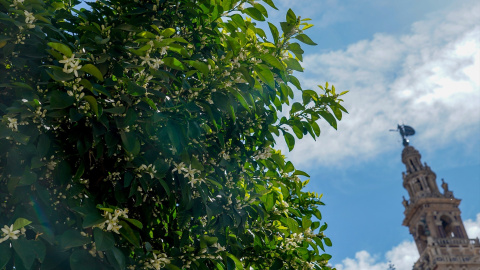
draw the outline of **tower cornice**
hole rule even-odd
[[[407,206],[404,212],[405,217],[402,225],[406,226],[408,227],[414,218],[416,214],[420,214],[422,209],[432,207],[430,206],[440,207],[443,205],[451,205],[455,208],[459,208],[458,207],[461,202],[461,199],[451,198],[439,198],[425,197],[417,200],[413,203]]]

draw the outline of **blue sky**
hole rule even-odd
[[[330,262],[340,270],[388,269],[388,261],[392,261],[399,270],[410,270],[418,254],[407,228],[402,226],[403,214],[402,196],[407,195],[402,185],[401,173],[405,168],[401,161],[402,144],[398,133],[390,132],[399,122],[415,127],[417,134],[409,139],[411,143],[422,155],[422,162],[426,162],[437,175],[437,182],[444,178],[456,197],[463,200],[460,206],[470,239],[480,236],[480,27],[480,1],[425,0],[421,1],[342,0],[280,0],[275,2],[280,11],[271,11],[270,20],[281,21],[289,7],[299,16],[311,18],[315,26],[306,32],[319,46],[305,46],[304,64],[305,72],[296,74],[304,88],[319,89],[315,86],[329,80],[338,90],[351,90],[345,97],[345,107],[351,112],[340,122],[337,132],[324,123],[321,138],[316,141],[307,138],[297,143],[296,149],[289,153],[281,139],[279,145],[298,168],[309,172],[312,177],[308,189],[324,194],[323,219],[330,225],[326,232],[335,245],[327,251],[334,256]]]

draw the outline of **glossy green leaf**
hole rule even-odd
[[[4,241],[6,242],[0,243],[0,269],[3,269],[6,265],[10,259],[12,255],[12,250],[10,247],[10,242],[8,241]]]
[[[318,45],[309,38],[311,37],[309,37],[305,34],[298,34],[300,35],[296,35],[295,38],[304,43],[308,45]]]
[[[260,79],[270,87],[270,88],[275,89],[275,82],[273,74],[270,70],[270,69],[260,66],[256,66],[255,69],[256,72]]]
[[[337,122],[333,115],[330,112],[326,111],[320,111],[319,113],[333,128],[337,129]]]
[[[272,0],[261,0],[266,3],[273,8],[277,10],[279,9],[277,8]]]
[[[91,64],[86,64],[82,66],[81,70],[85,72],[90,74],[99,80],[102,81],[104,80],[103,76],[99,69],[95,66]]]
[[[288,68],[291,69],[298,71],[303,72],[303,69],[299,62],[295,59],[293,58],[288,58],[283,61],[286,63]]]
[[[233,261],[237,270],[244,270],[243,265],[239,259],[233,255],[229,253],[226,253],[227,257]]]
[[[109,262],[110,262],[114,269],[119,270],[127,269],[126,268],[126,260],[125,256],[121,250],[115,247],[113,247],[105,253]]]
[[[285,68],[283,64],[274,56],[269,54],[263,54],[262,56],[261,54],[259,58],[261,59],[270,65],[280,70],[284,70]]]
[[[331,247],[332,245],[332,243],[330,239],[326,237],[322,239],[324,240],[324,241],[327,246]]]
[[[139,248],[140,246],[140,241],[138,233],[133,230],[125,221],[120,221],[119,223],[122,227],[119,231],[121,232],[120,233],[125,239],[136,247]]]
[[[256,20],[261,21],[265,21],[265,19],[262,13],[257,9],[253,7],[250,7],[243,10],[241,11]]]
[[[14,223],[13,226],[13,230],[18,230],[32,223],[31,221],[24,218],[17,218]]]
[[[289,151],[292,151],[294,147],[295,143],[295,139],[294,136],[287,132],[283,132],[285,133],[283,134],[288,147]]]
[[[64,249],[70,249],[70,248],[82,246],[86,244],[90,243],[90,239],[86,237],[81,235],[79,231],[73,229],[69,229],[71,230],[68,230],[60,236],[60,246]]]
[[[88,95],[90,96],[84,96],[84,98],[90,105],[90,106],[97,117],[99,117],[98,105],[96,100],[95,97]]]
[[[100,251],[105,251],[109,250],[113,248],[115,244],[115,240],[113,235],[112,232],[106,232],[102,230],[99,228],[93,228],[93,233],[96,249]]]
[[[182,62],[176,58],[172,57],[165,57],[163,60],[165,65],[173,69],[180,70],[182,71],[186,69],[186,68]]]
[[[297,17],[293,11],[291,10],[293,9],[289,9],[287,12],[286,19],[287,23],[292,24],[296,24],[297,18]]]
[[[133,219],[125,218],[126,222],[127,221],[136,227],[140,229],[143,229],[143,226],[141,222],[135,219]]]
[[[66,56],[67,57],[71,57],[73,53],[72,52],[70,48],[68,46],[61,43],[53,42],[48,42],[47,45],[60,52]]]

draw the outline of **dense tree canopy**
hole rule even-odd
[[[326,269],[330,255],[323,253],[332,242],[323,233],[327,227],[317,207],[323,204],[317,194],[303,191],[306,173],[298,170],[275,148],[275,139],[284,138],[291,151],[296,139],[309,134],[315,138],[321,134],[316,120],[324,119],[334,128],[345,110],[333,86],[327,84],[318,91],[304,89],[291,72],[300,71],[303,51],[300,44],[316,45],[303,31],[312,26],[289,10],[279,27],[269,23],[269,31],[258,26],[254,21],[264,21],[268,15],[265,6],[276,8],[272,0],[255,1],[251,0],[104,0],[88,3],[89,8],[75,9],[79,1],[49,0],[0,0],[0,229],[0,269],[322,269]]]

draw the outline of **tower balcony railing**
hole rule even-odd
[[[450,245],[468,245],[470,244],[476,246],[480,246],[480,242],[478,238],[474,239],[458,238],[440,238],[438,239],[434,239],[434,243],[441,246]]]
[[[439,255],[431,256],[426,252],[424,252],[420,258],[415,263],[413,267],[413,270],[431,270],[436,269],[435,265],[441,264],[462,263],[466,263],[470,262],[474,259],[474,255],[465,256],[445,255]]]

